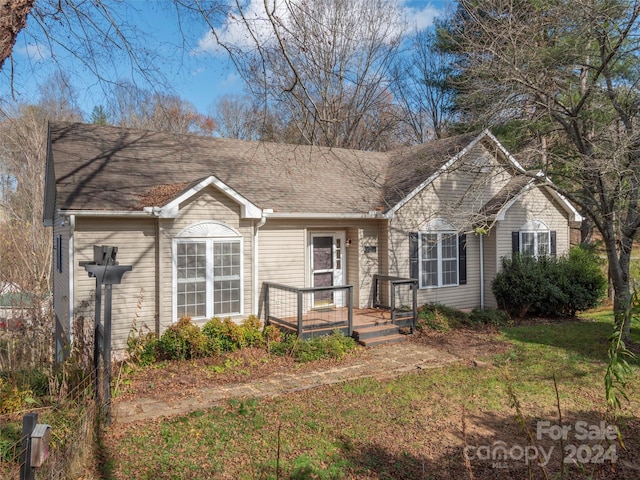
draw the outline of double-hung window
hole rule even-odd
[[[420,232],[419,236],[420,250],[420,287],[431,287],[450,286],[458,284],[458,236],[456,232]]]
[[[419,288],[454,286],[466,283],[466,234],[459,235],[451,223],[443,219],[434,219],[421,232],[410,233],[410,277],[419,279]]]
[[[555,255],[555,232],[549,230],[547,226],[541,221],[533,220],[523,225],[518,232],[513,232],[513,251],[525,255],[529,255],[537,258],[544,256]]]
[[[242,313],[242,243],[240,238],[217,238],[177,238],[174,243],[175,277],[175,295],[176,317],[209,318],[222,315],[226,316]]]

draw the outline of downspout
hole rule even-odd
[[[479,246],[480,252],[479,250],[480,272],[480,306],[483,311],[485,308],[485,295],[484,262],[484,249],[483,240],[484,236],[481,232],[479,235]]]
[[[260,289],[258,284],[259,278],[259,250],[258,246],[259,238],[259,230],[266,222],[266,217],[263,213],[260,219],[256,224],[254,228],[253,249],[253,266],[252,270],[253,276],[253,314],[258,316],[259,308],[259,299]]]
[[[73,345],[74,341],[73,326],[73,322],[75,307],[75,295],[74,284],[75,272],[74,265],[75,261],[74,248],[74,237],[76,221],[75,215],[69,215],[69,229],[68,252],[69,291],[68,300],[69,301],[68,308],[68,319],[67,326],[68,330],[67,332],[70,345]]]
[[[161,262],[160,264],[161,257],[160,224],[160,220],[157,216],[155,219],[156,224],[155,227],[155,241],[156,255],[155,262],[156,264],[155,269],[156,271],[155,278],[155,331],[156,335],[160,336],[160,321],[161,299],[161,285],[160,281],[161,277]]]

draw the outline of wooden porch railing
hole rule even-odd
[[[338,329],[344,332],[346,336],[351,336],[353,331],[353,285],[347,285],[298,288],[271,282],[264,282],[264,310],[266,324],[273,324],[286,327],[297,332],[298,337],[306,337],[323,334],[330,333],[332,329]]]
[[[390,310],[392,323],[411,327],[412,333],[415,329],[415,325],[417,317],[417,300],[418,280],[414,279],[375,274],[373,286],[373,308],[382,308]]]

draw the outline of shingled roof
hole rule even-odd
[[[354,214],[388,210],[428,178],[440,167],[467,146],[476,136],[462,135],[388,153],[369,152],[343,149],[243,141],[75,123],[50,123],[49,134],[48,173],[55,178],[56,204],[61,210],[138,211],[151,206],[162,206],[203,179],[213,176],[258,207],[272,209],[276,212],[304,214]]]

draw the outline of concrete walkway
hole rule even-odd
[[[258,398],[279,396],[288,393],[356,379],[370,377],[378,379],[387,379],[409,372],[423,369],[440,367],[459,360],[451,354],[406,341],[402,343],[383,345],[369,349],[363,357],[348,365],[322,370],[317,370],[298,373],[277,373],[270,377],[246,383],[238,383],[202,388],[197,395],[177,398],[168,401],[151,397],[113,402],[113,419],[118,423],[130,423],[164,416],[185,415],[192,411],[205,409],[222,404],[233,398]]]

